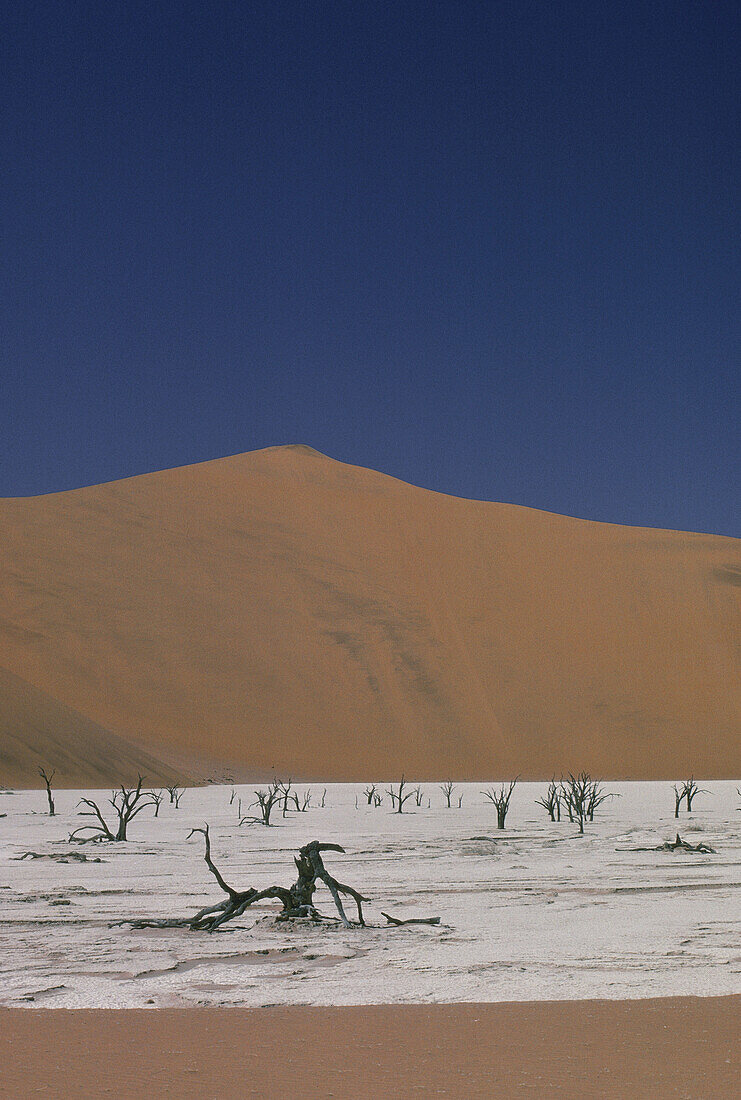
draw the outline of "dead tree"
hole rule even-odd
[[[299,797],[298,792],[293,792],[292,798],[297,812],[306,812],[310,807],[312,794],[310,789],[305,792],[301,800]]]
[[[49,775],[43,767],[39,767],[38,772],[45,784],[49,809],[49,816],[55,816],[55,806],[52,794],[51,784],[55,774],[55,769]]]
[[[240,818],[239,824],[261,824],[267,827],[271,825],[270,818],[272,810],[284,793],[275,781],[265,790],[255,790],[256,801],[251,804],[249,808],[259,807],[259,816],[251,815]]]
[[[454,789],[454,785],[452,781],[447,781],[441,785],[440,788],[446,800],[446,806],[449,810],[451,807],[451,800]]]
[[[392,805],[392,812],[402,813],[404,804],[415,795],[415,791],[411,789],[404,793],[404,789],[406,784],[403,774],[396,790],[391,784],[386,790],[391,799]]]
[[[357,925],[365,926],[361,903],[370,900],[353,888],[340,882],[329,873],[324,865],[322,853],[328,851],[344,853],[345,849],[336,844],[314,841],[300,848],[294,859],[298,874],[296,882],[289,888],[273,885],[259,891],[253,887],[240,891],[228,884],[212,860],[210,843],[209,826],[191,830],[190,836],[200,832],[205,838],[205,862],[227,897],[219,903],[202,909],[192,917],[160,920],[139,920],[128,922],[135,928],[164,927],[187,927],[194,930],[213,932],[227,922],[240,916],[252,905],[266,899],[280,900],[283,908],[276,918],[280,922],[304,917],[316,922],[331,919],[321,916],[314,904],[314,893],[320,883],[326,885],[332,896],[341,921],[346,928],[353,927],[344,910],[341,895],[349,896],[355,901],[358,916]]]
[[[278,800],[282,800],[282,817],[286,818],[289,808],[289,800],[292,788],[292,781],[290,778],[285,782],[276,779],[271,786],[275,788],[278,796]]]
[[[229,806],[233,805],[234,802],[236,797],[236,789],[232,786],[230,793]]]
[[[320,805],[321,808],[325,808],[327,791],[325,788],[323,791],[321,802]]]
[[[535,800],[536,804],[542,805],[548,813],[551,821],[561,821],[561,805],[560,790],[554,779],[549,784],[545,797]]]
[[[165,788],[169,795],[170,804],[175,806],[176,810],[179,808],[180,800],[182,797],[185,789],[177,785],[172,785]]]
[[[96,841],[127,841],[127,826],[142,810],[153,805],[150,793],[142,790],[143,779],[140,774],[136,788],[120,787],[117,791],[113,791],[109,802],[115,813],[117,822],[109,826],[97,804],[89,798],[82,798],[78,804],[89,808],[79,811],[79,816],[91,816],[97,823],[84,825],[70,833],[69,840],[81,842]]]
[[[463,794],[461,794],[458,799],[458,809],[462,808]]]
[[[373,803],[377,788],[375,784],[371,784],[364,789],[363,793],[366,798],[368,807]]]
[[[421,807],[423,799],[423,793],[421,787],[418,786],[414,791],[415,802],[417,807]]]
[[[592,781],[588,795],[586,808],[588,821],[593,822],[596,809],[605,801],[615,796],[610,793],[604,792],[597,782]]]
[[[154,817],[157,818],[159,813],[159,809],[164,797],[164,790],[152,790],[149,792],[149,796],[155,809],[154,810]]]
[[[692,803],[697,794],[702,793],[709,793],[708,791],[699,788],[693,777],[689,777],[691,778],[683,783],[683,790],[688,812],[692,812]]]
[[[603,802],[613,796],[604,791],[598,782],[591,779],[589,773],[583,772],[576,775],[569,773],[568,779],[560,781],[560,795],[567,809],[570,821],[579,823],[579,833],[583,835],[585,821],[593,821],[595,811]]]
[[[675,818],[679,818],[679,812],[681,808],[681,805],[684,800],[686,795],[686,791],[684,786],[680,787],[674,784],[672,788],[675,796],[675,810],[674,814]]]
[[[507,784],[503,784],[498,791],[492,789],[482,792],[496,807],[497,813],[497,827],[502,831],[505,827],[505,822],[511,797],[519,777],[516,777]]]
[[[375,808],[379,808],[382,804],[383,800],[383,796],[377,792],[373,797],[373,803]]]
[[[566,806],[570,822],[578,821],[580,834],[584,833],[584,821],[586,817],[586,803],[588,787],[591,781],[587,773],[580,773],[579,776],[569,775],[567,780],[560,780],[561,796]]]

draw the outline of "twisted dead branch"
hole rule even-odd
[[[317,922],[330,919],[321,915],[315,907],[313,897],[318,884],[323,883],[331,893],[341,921],[346,928],[354,927],[344,911],[341,895],[350,896],[357,906],[357,925],[366,926],[361,903],[369,900],[354,888],[342,883],[331,875],[324,865],[322,853],[329,851],[344,853],[344,848],[336,844],[313,841],[299,849],[294,859],[298,874],[296,882],[291,887],[272,885],[262,890],[251,887],[241,891],[228,884],[212,859],[209,827],[207,823],[203,828],[194,828],[189,835],[202,834],[205,842],[204,858],[209,869],[226,896],[222,901],[202,909],[190,918],[147,919],[125,922],[138,929],[147,928],[187,927],[192,930],[213,932],[229,921],[241,916],[247,908],[260,901],[268,899],[280,900],[282,909],[275,919],[281,921],[304,918]]]

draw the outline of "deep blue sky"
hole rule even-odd
[[[344,2],[46,3],[1,3],[0,495],[38,494],[285,442],[305,442],[331,455],[438,490],[618,522],[741,534],[739,442],[741,5],[721,0],[654,2]]]

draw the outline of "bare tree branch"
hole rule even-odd
[[[117,791],[113,791],[109,802],[115,813],[118,825],[109,826],[96,802],[86,797],[81,798],[78,805],[85,805],[88,809],[79,811],[79,816],[88,816],[94,818],[97,823],[80,826],[68,836],[71,841],[85,842],[106,840],[117,842],[127,840],[127,829],[129,824],[142,810],[155,804],[150,793],[142,791],[143,777],[139,775],[136,788],[120,787]],[[89,832],[89,836],[82,835]]]

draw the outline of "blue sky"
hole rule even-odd
[[[437,490],[609,521],[739,534],[740,106],[741,7],[734,3],[435,3],[45,3],[3,4],[0,299],[0,496],[42,493],[293,441]]]

